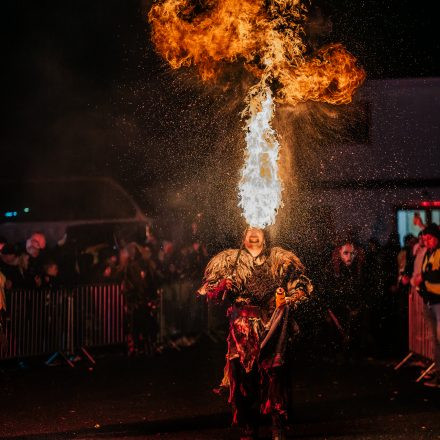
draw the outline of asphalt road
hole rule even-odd
[[[197,344],[179,351],[169,350],[156,357],[129,359],[118,353],[97,354],[97,365],[93,368],[83,360],[72,369],[64,365],[47,367],[39,360],[34,360],[28,369],[17,369],[15,363],[3,364],[1,374],[0,439],[62,439],[207,439],[237,439],[239,433],[230,427],[230,416],[226,398],[215,395],[212,390],[221,379],[225,345],[203,338]],[[312,359],[307,353],[299,354],[292,367],[292,375],[294,383],[292,421],[288,434],[289,439],[375,440],[420,439],[440,439],[440,390],[432,390],[415,383],[419,370],[417,366],[406,366],[397,372],[393,370],[392,360],[364,360],[353,363],[337,364],[331,360],[322,361],[317,353]],[[270,438],[268,426],[262,426],[261,438]]]

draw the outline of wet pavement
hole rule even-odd
[[[77,362],[74,369],[64,365],[48,367],[40,360],[33,360],[27,369],[17,369],[15,363],[2,364],[1,381],[0,439],[7,439],[126,439],[226,439],[237,439],[239,433],[230,427],[230,416],[225,397],[214,394],[212,390],[221,380],[225,346],[203,337],[199,342],[190,347],[167,351],[153,358],[142,357],[130,359],[117,352],[104,354],[95,352],[97,363],[94,367],[84,361]],[[316,355],[313,360],[306,353],[295,360],[292,370],[294,389],[292,421],[288,434],[289,439],[379,440],[391,439],[440,439],[440,390],[429,389],[415,382],[419,369],[415,366],[406,366],[395,373],[392,361],[364,360],[353,363],[336,364],[332,361],[321,361]],[[263,426],[260,433],[261,439],[270,438],[269,427]]]

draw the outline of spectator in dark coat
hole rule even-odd
[[[364,273],[364,252],[351,241],[345,240],[333,250],[331,265],[327,274],[325,298],[328,315],[328,321],[334,329],[334,337],[343,343],[343,354],[348,355],[359,356],[365,348],[365,311],[368,306],[369,300],[365,286]],[[336,333],[340,334],[336,338]]]

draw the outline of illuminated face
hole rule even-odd
[[[45,249],[46,245],[46,239],[43,233],[33,233],[31,237],[31,240],[34,246],[35,247],[39,249]]]
[[[438,238],[433,235],[429,234],[425,234],[427,235],[423,235],[423,239],[426,247],[429,251],[431,251],[438,247],[439,242]]]
[[[260,247],[262,248],[264,244],[264,234],[262,229],[256,228],[248,228],[247,232],[246,233],[244,243],[246,248],[256,248]]]
[[[346,266],[350,266],[353,262],[355,255],[355,250],[353,245],[349,243],[347,243],[342,246],[341,247],[339,253],[340,253],[340,257],[342,261]]]
[[[40,253],[40,246],[38,241],[33,239],[28,239],[26,242],[26,250],[29,255],[36,258]]]

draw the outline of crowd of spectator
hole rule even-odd
[[[161,291],[163,295],[161,306],[167,308],[166,336],[183,331],[186,325],[180,315],[188,322],[190,314],[180,313],[191,299],[191,288],[200,281],[207,258],[206,246],[201,242],[194,227],[192,236],[185,242],[178,243],[168,239],[159,240],[149,229],[143,241],[120,242],[117,247],[111,243],[100,243],[80,249],[71,245],[64,239],[51,248],[47,247],[45,235],[40,232],[35,232],[22,244],[18,243],[12,244],[0,238],[0,310],[6,310],[8,301],[8,293],[14,290],[27,290],[34,291],[88,285],[116,284],[121,286],[125,304],[128,353],[153,352],[158,338],[159,324],[158,310]]]
[[[209,258],[207,247],[198,237],[196,224],[190,239],[181,243],[166,239],[159,239],[149,230],[142,242],[121,243],[118,247],[104,243],[73,251],[65,240],[61,240],[56,247],[48,249],[44,234],[35,232],[21,246],[0,240],[0,288],[0,310],[7,307],[4,293],[14,289],[53,289],[59,286],[108,283],[121,285],[125,301],[129,353],[153,352],[160,330],[167,338],[178,333],[184,334],[202,329],[203,311],[194,294],[203,276],[203,270]],[[420,224],[420,236],[407,235],[401,248],[397,234],[393,233],[383,246],[374,238],[363,244],[351,235],[332,244],[332,250],[315,265],[309,264],[309,274],[315,286],[317,310],[304,318],[304,328],[313,328],[319,339],[321,346],[327,349],[327,355],[345,360],[365,356],[401,356],[408,348],[408,294],[410,290],[418,291],[425,301],[425,314],[433,329],[432,336],[440,365],[440,273],[439,228],[434,224],[427,226]],[[159,304],[167,313],[159,321],[157,313]]]
[[[46,239],[43,233],[35,232],[23,243],[10,244],[0,237],[0,270],[6,278],[5,289],[27,289],[50,288],[83,284],[123,282],[140,283],[140,279],[146,279],[144,283],[151,291],[162,282],[184,277],[192,278],[199,276],[207,257],[206,247],[195,237],[188,243],[181,243],[177,246],[175,242],[168,240],[159,241],[150,233],[143,242],[124,242],[117,246],[107,243],[101,243],[81,249],[71,247],[62,240],[53,248],[46,247]]]
[[[372,238],[364,247],[353,236],[343,239],[333,247],[329,264],[321,271],[315,271],[316,282],[324,331],[319,332],[320,344],[327,348],[328,354],[333,357],[341,356],[343,362],[363,356],[382,357],[386,356],[399,357],[408,351],[408,294],[420,296],[424,304],[424,318],[431,328],[428,337],[434,348],[436,365],[440,366],[440,232],[436,223],[428,226],[421,225],[418,237],[411,234],[405,235],[403,246],[399,245],[397,234],[392,234],[383,246]],[[439,371],[434,369],[433,379],[424,384],[440,387]]]

